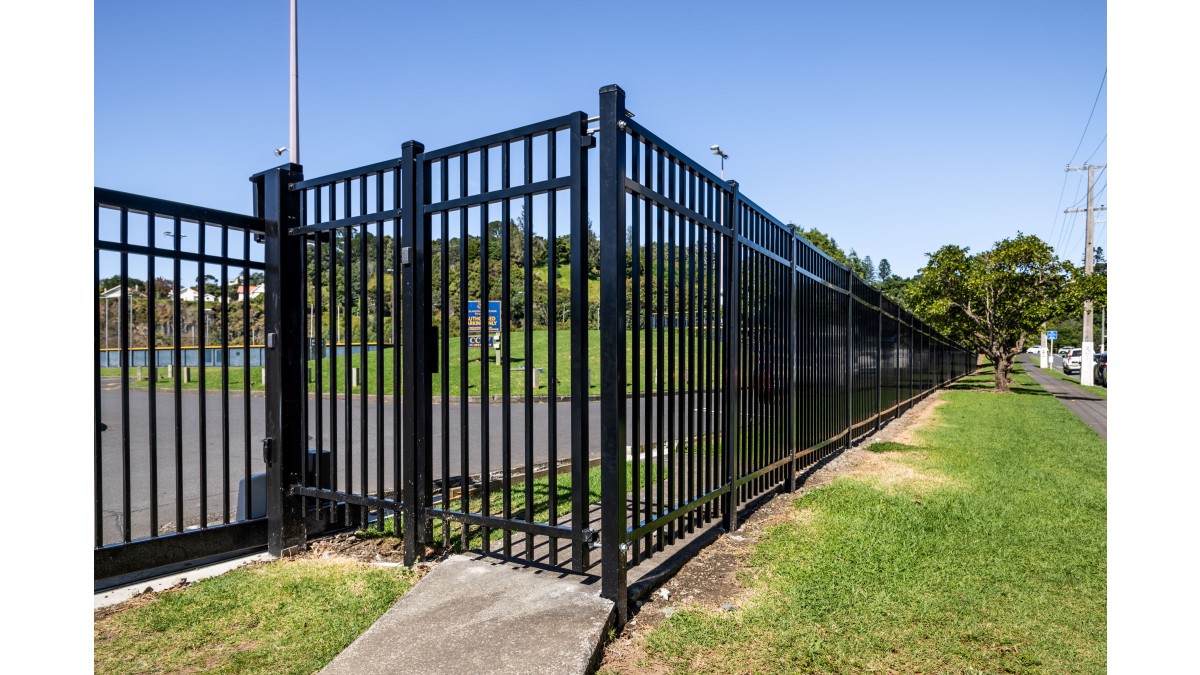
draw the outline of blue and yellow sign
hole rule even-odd
[[[467,312],[467,324],[469,333],[482,333],[484,319],[480,301],[468,301]],[[487,309],[487,333],[499,332],[501,321],[501,301],[489,301]],[[482,343],[475,343],[476,347]]]

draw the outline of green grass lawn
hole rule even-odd
[[[557,334],[553,360],[555,364],[557,385],[555,396],[570,396],[572,356],[569,330],[561,329]],[[533,367],[542,370],[538,374],[535,395],[549,395],[549,333],[543,329],[532,333]],[[525,394],[525,371],[513,369],[526,367],[524,332],[513,332],[509,338],[511,391],[515,395]],[[460,353],[462,338],[452,336],[449,340],[448,388],[450,396],[462,396],[462,362]],[[600,391],[600,331],[589,330],[587,366],[591,373],[589,395],[598,395]],[[480,351],[477,347],[469,350],[467,362],[467,395],[474,396],[482,395],[482,372]],[[336,363],[338,391],[345,392],[347,357],[338,357],[334,359],[321,359],[322,392],[330,392],[331,361]],[[496,396],[503,394],[503,375],[505,368],[495,364],[495,351],[488,349],[488,392]],[[383,394],[392,394],[393,349],[383,349]],[[211,391],[221,391],[223,372],[220,367],[207,367],[205,371],[205,389]],[[380,392],[376,382],[376,353],[367,353],[366,382],[370,393]],[[235,392],[243,391],[244,371],[240,366],[228,369],[229,389]],[[676,339],[676,378],[687,367],[681,362],[678,341],[683,330],[666,330],[663,335]],[[141,368],[141,380],[137,380],[138,368],[130,368],[131,387],[148,387],[149,368]],[[263,391],[261,367],[250,367],[251,391]],[[199,367],[191,367],[188,383],[182,385],[182,389],[195,390],[199,389]],[[167,377],[168,368],[158,368],[158,387],[175,387],[174,380]],[[433,375],[433,395],[443,395],[441,371]],[[311,379],[308,391],[316,392],[316,361],[310,361]],[[119,368],[101,368],[101,377],[119,377]],[[360,355],[350,355],[349,366],[360,369]],[[632,350],[627,360],[627,372],[632,378]],[[438,369],[442,366],[441,346],[438,342]],[[648,373],[641,373],[643,384],[647,381]],[[359,393],[361,388],[352,386],[351,393]],[[644,331],[639,341],[644,349]],[[664,366],[664,390],[667,371]],[[696,373],[703,372],[698,363]]]
[[[881,457],[913,473],[909,478],[889,481],[867,473],[845,476],[796,500],[790,521],[769,531],[752,553],[746,578],[753,597],[733,612],[692,608],[679,611],[648,635],[646,647],[654,666],[679,672],[1098,672],[1106,671],[1106,443],[1023,373],[1017,373],[1014,394],[989,392],[992,374],[988,367],[950,392],[911,446],[885,443]]]
[[[313,673],[325,666],[413,585],[411,572],[396,568],[378,568],[352,563],[294,559],[277,561],[238,569],[178,590],[163,593],[146,604],[97,618],[94,623],[94,669],[96,673],[261,672],[284,673]]]

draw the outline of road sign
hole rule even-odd
[[[1058,340],[1058,330],[1053,330],[1051,331],[1047,331],[1047,338],[1053,340]]]
[[[476,300],[468,301],[467,314],[468,332],[477,333],[483,332],[483,316],[481,308],[481,302]],[[487,332],[498,332],[500,329],[501,301],[489,301],[487,309]]]

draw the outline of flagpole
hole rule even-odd
[[[288,147],[290,163],[301,164],[299,139],[298,90],[298,61],[297,0],[290,0],[290,95],[289,138]]]

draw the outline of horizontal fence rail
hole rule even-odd
[[[110,190],[95,188],[95,274],[98,296],[94,318],[95,373],[94,510],[95,573],[98,579],[261,544],[263,494],[251,476],[263,469],[253,440],[263,435],[262,399],[252,395],[262,384],[262,362],[255,354],[263,342],[264,226],[260,218]]]

